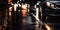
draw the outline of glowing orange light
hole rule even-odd
[[[11,9],[13,7],[8,8]]]
[[[22,2],[22,16],[26,16],[27,4],[23,4]]]
[[[8,4],[9,3],[13,0],[8,0]]]
[[[25,16],[26,14],[26,10],[22,10],[22,16]]]
[[[50,17],[46,16],[46,20],[47,19]]]
[[[12,11],[12,7],[11,8],[10,6],[9,11]]]
[[[8,16],[8,13],[6,13],[6,16]]]
[[[45,26],[47,29],[48,30],[50,30],[50,28],[46,23]]]
[[[11,15],[12,7],[9,7],[9,16],[13,16]]]
[[[54,30],[52,27],[48,26],[49,25],[45,23],[45,28],[46,26],[47,30]]]
[[[27,9],[27,4],[23,4],[22,2],[22,9]]]
[[[11,13],[12,12],[9,12],[9,16],[12,16]]]
[[[50,27],[46,24],[45,23],[47,30],[50,30]]]

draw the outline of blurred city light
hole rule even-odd
[[[52,30],[50,28],[46,23],[45,26],[47,29],[48,30]]]
[[[27,30],[28,29],[28,30],[39,30],[40,28],[44,30],[54,30],[54,28],[53,27],[55,27],[55,25],[53,25],[55,23],[54,21],[55,21],[57,16],[54,15],[60,13],[60,11],[59,11],[60,9],[58,9],[56,8],[56,9],[54,9],[52,8],[52,9],[50,7],[56,6],[54,4],[51,4],[51,2],[45,1],[43,0],[43,1],[42,0],[40,1],[40,0],[6,0],[6,3],[5,0],[1,0],[0,4],[1,3],[1,5],[0,5],[0,25],[2,25],[0,27],[2,26],[2,28],[0,28],[0,29],[4,29],[4,30],[20,30],[21,28],[22,30]],[[59,18],[59,16],[58,17],[57,19]],[[52,27],[49,26],[51,25]],[[59,6],[58,4],[57,6]],[[48,23],[47,25],[46,23]],[[51,24],[48,24],[51,23]],[[54,2],[54,3],[56,3]],[[51,15],[51,14],[53,14]],[[43,26],[45,26],[43,27]],[[44,2],[43,1],[44,1]],[[48,6],[48,7],[47,6]],[[59,15],[60,15],[60,14]],[[54,23],[53,23],[54,22]],[[53,24],[52,23],[53,23]],[[46,29],[45,29],[46,28]]]
[[[50,2],[46,2],[46,4],[49,8],[51,4]]]

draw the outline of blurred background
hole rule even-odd
[[[0,0],[0,30],[60,30],[60,18],[59,20],[60,16],[60,0]]]

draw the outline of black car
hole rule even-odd
[[[44,2],[44,9],[43,7],[44,11],[43,9],[45,15],[45,19],[48,24],[50,25],[51,24],[53,26],[54,30],[60,30],[59,27],[60,29],[60,18],[59,20],[60,16],[60,0],[46,0],[48,1]],[[44,17],[43,16],[43,18],[44,18]]]

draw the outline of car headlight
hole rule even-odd
[[[46,5],[49,6],[50,6],[51,3],[50,2],[46,2]]]
[[[50,3],[51,2],[46,2],[46,5],[49,7],[54,7],[54,4]]]

